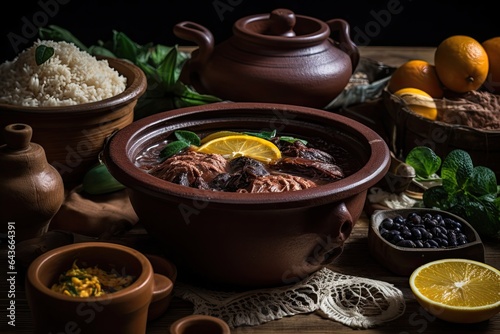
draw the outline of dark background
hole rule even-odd
[[[113,30],[121,31],[140,44],[152,43],[170,45],[187,43],[176,38],[171,31],[176,23],[187,20],[202,24],[212,32],[217,43],[231,36],[231,28],[237,19],[253,14],[268,13],[276,8],[288,8],[299,14],[315,17],[324,21],[334,18],[342,18],[348,21],[351,27],[351,38],[359,45],[434,46],[447,37],[457,34],[468,35],[482,41],[488,38],[500,35],[500,23],[497,12],[493,7],[494,2],[489,3],[484,0],[469,1],[462,3],[454,1],[406,0],[367,1],[337,1],[331,0],[279,1],[223,0],[197,1],[191,0],[165,0],[161,1],[143,0],[138,1],[48,0],[13,1],[7,0],[4,4],[0,14],[1,61],[10,60],[20,51],[30,46],[37,37],[36,32],[37,26],[58,25],[70,31],[86,45],[93,45],[99,40],[109,41]],[[11,8],[7,9],[7,3],[12,1]]]

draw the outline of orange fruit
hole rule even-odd
[[[492,92],[500,92],[500,36],[489,39],[483,42],[482,45],[486,52],[488,56],[489,64],[489,73],[485,83],[484,84],[486,89]]]
[[[434,99],[428,94],[422,90],[414,88],[404,88],[395,92],[394,95],[400,97],[410,110],[422,116],[431,120],[436,120],[438,112]]]
[[[430,262],[419,267],[411,274],[409,281],[410,287],[417,301],[426,311],[443,320],[456,323],[472,323],[481,322],[489,319],[500,312],[500,270],[481,262],[465,259],[454,259],[448,258]]]
[[[281,153],[278,147],[273,143],[265,139],[259,137],[242,134],[243,135],[232,135],[216,138],[200,146],[197,150],[198,152],[210,154],[219,154],[227,159],[231,159],[244,156],[258,160],[265,163],[269,163],[273,161],[281,158]]]
[[[392,93],[393,93],[401,89],[410,87],[419,89],[424,91],[434,98],[441,98],[444,94],[443,89],[436,72],[435,66],[426,61],[414,59],[416,60],[410,60],[398,67],[394,72],[389,80],[387,88]]]
[[[463,93],[479,89],[483,84],[487,78],[489,66],[488,56],[484,48],[478,41],[471,37],[462,35],[454,35],[443,40],[438,46],[435,51],[434,58],[434,63],[439,79],[446,88],[457,93]]]

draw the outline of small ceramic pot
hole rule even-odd
[[[98,334],[103,333],[127,333],[134,334],[145,333],[148,317],[148,311],[150,304],[171,294],[173,287],[172,281],[164,275],[154,273],[153,267],[147,257],[134,249],[121,245],[102,242],[85,242],[59,247],[43,254],[33,261],[28,268],[26,279],[26,290],[27,298],[33,317],[35,328],[35,333],[62,333],[73,332]],[[88,266],[96,266],[104,270],[115,270],[121,273],[134,276],[135,280],[132,284],[122,290],[97,297],[82,298],[70,296],[51,290],[51,286],[57,282],[59,275],[67,271],[72,265],[75,260]]]
[[[223,320],[219,318],[211,316],[205,315],[191,315],[181,318],[176,321],[171,325],[169,333],[172,334],[231,334],[230,328],[227,323]]]
[[[11,232],[15,232],[15,241],[18,242],[42,236],[47,230],[50,222],[60,208],[64,200],[64,186],[62,178],[55,168],[49,164],[43,147],[36,143],[31,142],[33,132],[31,127],[26,124],[17,123],[7,125],[4,130],[5,145],[0,145],[0,182],[1,186],[0,191],[0,221],[8,225]]]

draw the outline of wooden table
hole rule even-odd
[[[392,284],[403,292],[406,304],[406,311],[401,317],[378,328],[363,330],[365,334],[378,333],[423,333],[428,334],[445,332],[456,333],[500,333],[500,314],[489,321],[471,325],[456,325],[436,319],[428,315],[417,303],[410,290],[407,277],[396,276],[386,269],[371,256],[368,249],[367,237],[369,220],[365,213],[357,222],[351,236],[348,240],[343,253],[330,267],[334,271],[350,275],[375,279],[387,282]],[[232,333],[353,333],[353,329],[336,322],[325,319],[315,314],[307,314],[293,316],[251,327],[240,327],[232,330]],[[7,326],[6,309],[9,301],[5,276],[7,271],[5,261],[6,245],[2,243],[1,248],[2,265],[0,284],[0,307],[1,311],[0,328],[0,333],[32,333],[31,315],[26,300],[22,281],[16,281],[16,328]],[[432,62],[434,49],[430,48],[370,47],[360,47],[361,55],[384,63],[396,67],[408,59],[417,58]],[[192,304],[174,297],[169,309],[162,317],[148,324],[147,333],[168,333],[169,326],[176,320],[193,312]],[[485,241],[485,262],[500,269],[500,244],[492,242]]]

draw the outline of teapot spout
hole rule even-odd
[[[178,23],[174,26],[173,31],[176,36],[182,39],[195,43],[198,47],[192,54],[190,59],[184,66],[181,75],[181,79],[184,83],[192,85],[196,87],[201,85],[199,79],[200,69],[206,65],[214,50],[214,38],[212,33],[206,28],[196,23],[188,21]]]

